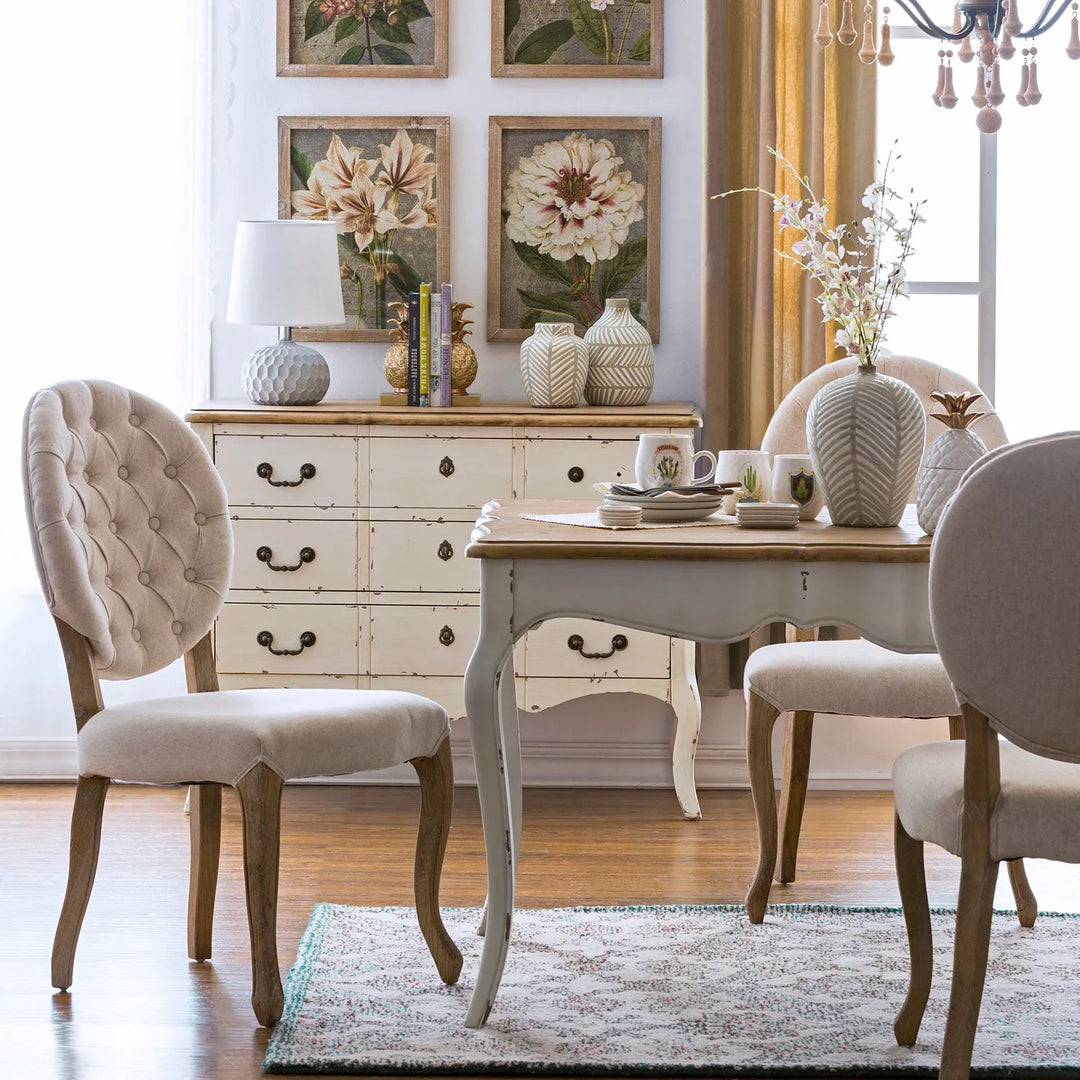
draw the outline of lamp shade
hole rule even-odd
[[[338,256],[336,223],[293,219],[269,221],[239,221],[237,225],[227,315],[229,323],[283,326],[310,326],[345,323]]]

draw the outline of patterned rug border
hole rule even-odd
[[[722,1072],[712,1065],[614,1065],[608,1068],[595,1063],[585,1067],[517,1060],[486,1064],[473,1061],[459,1065],[412,1065],[406,1070],[395,1062],[337,1061],[333,1067],[294,1065],[284,1066],[270,1060],[274,1041],[295,1024],[314,970],[313,965],[337,907],[355,907],[374,912],[400,911],[400,905],[366,906],[317,902],[298,946],[297,955],[287,979],[283,1014],[274,1030],[263,1065],[264,1073],[282,1075],[436,1076],[669,1077],[710,1077],[720,1080],[805,1078],[887,1080],[938,1076],[937,1067],[915,1065],[900,1068],[842,1067],[723,1066]],[[1058,1080],[1062,1077],[1080,1077],[1080,1066],[1020,1066],[1014,1065],[971,1067],[971,1080],[1019,1077],[1028,1080]],[[636,912],[668,910],[688,913],[710,911],[736,914],[746,911],[742,904],[695,905],[689,904],[664,904],[656,905],[581,905],[547,909],[514,909],[518,911],[553,910],[568,912]],[[769,905],[767,913],[777,916],[806,913],[903,915],[902,907],[890,906],[795,903]],[[1039,911],[1039,917],[1080,921],[1080,913]],[[932,916],[955,916],[956,908],[931,907]],[[465,908],[442,907],[443,914],[474,910]],[[1012,909],[994,909],[993,915],[1012,915]]]

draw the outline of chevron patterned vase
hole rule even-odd
[[[533,406],[545,408],[574,407],[580,403],[588,372],[588,349],[584,341],[575,335],[573,324],[568,323],[536,323],[533,333],[522,342],[520,353],[522,379],[527,398]]]
[[[915,391],[903,381],[881,374],[871,364],[827,384],[814,397],[807,413],[807,439],[809,453],[834,524],[865,527],[889,526],[898,524],[913,487],[924,447],[926,422],[924,409]]]
[[[589,367],[584,393],[587,402],[594,405],[635,406],[647,403],[652,393],[654,365],[652,341],[648,331],[633,315],[627,299],[613,298],[606,300],[605,309],[600,318],[585,331],[584,339],[588,347]]]

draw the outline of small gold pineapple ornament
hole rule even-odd
[[[981,438],[968,427],[986,413],[968,412],[972,404],[983,396],[979,393],[959,393],[933,392],[930,397],[946,411],[930,413],[931,418],[939,420],[947,427],[930,446],[918,474],[917,489],[917,516],[920,525],[927,534],[933,533],[947,504],[967,469],[988,451]]]
[[[456,302],[451,306],[451,371],[452,405],[474,405],[480,402],[479,396],[465,393],[478,374],[477,355],[464,338],[472,333],[473,320],[465,318],[465,312],[473,307],[472,303]],[[408,374],[408,304],[396,300],[387,305],[393,314],[389,320],[393,340],[384,357],[384,374],[393,391],[393,395],[382,395],[388,399],[384,404],[401,404],[394,395],[407,396]]]

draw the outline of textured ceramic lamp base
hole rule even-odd
[[[270,405],[309,405],[319,402],[328,391],[330,382],[329,368],[323,356],[313,348],[290,339],[284,339],[257,350],[246,360],[242,370],[242,382],[248,398],[255,403]]]

